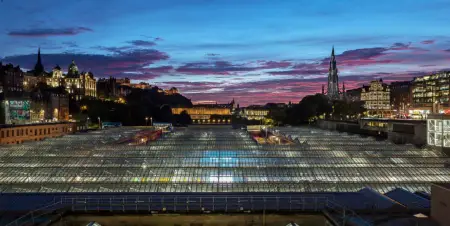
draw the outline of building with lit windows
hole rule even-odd
[[[47,73],[44,69],[42,62],[40,50],[38,52],[38,58],[34,70],[28,72],[24,79],[22,83],[25,90],[27,91],[31,91],[36,88],[39,83],[44,83],[50,87],[65,87],[65,89],[70,95],[78,100],[82,99],[84,97],[89,97],[94,98],[97,96],[96,85],[96,80],[91,72],[79,72],[78,68],[74,61],[69,65],[68,69],[67,74],[64,74],[60,66],[58,64],[53,68],[51,73]]]
[[[446,150],[449,154],[450,152],[450,115],[442,114],[429,114],[427,118],[427,144],[431,146],[439,147]]]
[[[103,100],[107,99],[112,100],[116,99],[118,97],[118,93],[117,90],[118,86],[116,78],[111,77],[109,78],[100,78],[97,82],[97,96],[98,98]]]
[[[68,95],[59,93],[43,92],[37,92],[32,94],[32,98],[30,110],[30,122],[33,123],[47,122],[64,121],[69,121],[69,99]]]
[[[231,103],[227,104],[201,104],[195,105],[191,107],[178,107],[172,108],[172,115],[178,115],[185,111],[190,115],[193,124],[230,124],[231,122],[232,111],[234,108],[234,99]]]
[[[172,95],[179,94],[179,92],[177,88],[173,87],[167,90],[164,90],[166,96],[167,95]]]
[[[38,141],[42,140],[46,138],[52,138],[59,137],[64,135],[69,134],[74,132],[76,128],[74,123],[49,123],[47,124],[39,124],[17,125],[4,125],[0,126],[0,144],[18,144],[22,143],[26,141]]]
[[[67,75],[64,78],[65,87],[69,94],[73,95],[78,101],[84,97],[90,97],[95,98],[97,94],[96,87],[96,80],[91,72],[79,72],[77,66],[73,60],[69,66]],[[52,75],[55,76],[55,73]]]
[[[239,109],[239,115],[242,119],[243,118],[250,120],[263,120],[269,113],[269,109],[264,106],[258,105],[252,105],[242,108]]]
[[[450,92],[449,94],[450,74],[450,70],[445,72],[441,72],[434,74],[414,78],[412,82],[412,105],[409,111],[410,116],[414,118],[426,118],[428,114],[435,113],[447,113],[450,109],[449,100]]]
[[[379,80],[371,81],[369,86],[363,86],[361,92],[361,101],[364,101],[369,116],[384,117],[390,116],[392,113],[390,101],[390,89],[387,84],[383,83],[382,79]]]
[[[4,65],[0,62],[0,93],[2,93],[5,95],[12,93],[22,92],[24,87],[23,84],[24,78],[24,74],[20,68],[19,66],[14,67],[12,64],[8,64]]]
[[[412,85],[411,81],[401,81],[399,82],[392,82],[390,85],[390,98],[392,109],[395,113],[396,114],[400,116],[403,116],[408,113],[408,108],[409,108],[412,101],[411,94],[412,89]]]

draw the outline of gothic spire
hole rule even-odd
[[[330,99],[338,99],[339,97],[340,92],[339,91],[338,76],[338,72],[335,55],[334,47],[333,45],[330,59],[329,71],[328,76],[328,83],[327,94]]]
[[[332,70],[336,70],[336,61],[335,56],[334,45],[332,48],[332,51],[330,59],[330,71]]]
[[[40,75],[44,72],[44,68],[42,64],[40,49],[40,48],[39,46],[38,52],[37,63],[35,65],[34,71],[35,75]]]

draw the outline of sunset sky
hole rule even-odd
[[[347,89],[355,88],[375,78],[382,78],[386,81],[405,80],[428,73],[450,69],[450,4],[448,0],[383,0],[373,1],[351,0],[328,1],[322,0],[159,0],[107,0],[3,0],[0,4],[0,58],[3,63],[19,64],[24,70],[32,69],[36,61],[37,50],[40,46],[45,69],[49,71],[58,63],[65,71],[73,58],[81,70],[92,71],[96,77],[129,77],[137,82],[144,81],[163,88],[177,87],[181,93],[194,101],[209,100],[228,102],[234,98],[241,106],[271,102],[299,102],[303,96],[320,92],[322,85],[326,83],[329,57],[333,44],[335,48],[340,82],[345,81]]]

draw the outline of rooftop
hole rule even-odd
[[[142,146],[118,145],[117,141],[128,135],[137,133],[143,129],[124,127],[120,128],[70,135],[60,138],[53,138],[40,142],[0,147],[0,192],[6,193],[25,192],[268,192],[346,192],[357,191],[367,186],[384,193],[399,187],[409,191],[430,191],[430,182],[442,183],[450,181],[450,169],[443,166],[450,159],[439,151],[428,147],[420,149],[410,145],[397,145],[355,135],[305,128],[279,128],[280,132],[298,140],[299,144],[286,146],[256,144],[246,132],[238,130],[232,130],[230,126],[191,126],[186,129],[176,131],[155,142]]]

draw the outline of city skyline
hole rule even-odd
[[[92,71],[96,77],[125,77],[165,88],[177,87],[181,93],[194,101],[211,100],[224,103],[234,99],[243,106],[271,102],[297,102],[306,95],[321,92],[322,85],[326,84],[328,73],[329,57],[334,44],[340,83],[345,82],[347,89],[355,88],[381,77],[386,82],[409,80],[416,76],[450,68],[450,32],[444,30],[445,16],[450,9],[443,1],[417,1],[413,3],[405,1],[380,1],[374,4],[351,1],[340,3],[324,1],[285,1],[275,3],[271,1],[194,1],[135,1],[131,2],[111,1],[106,7],[97,2],[81,1],[51,1],[31,2],[6,0],[0,4],[0,12],[4,18],[16,18],[0,25],[4,32],[0,37],[3,48],[0,52],[1,61],[20,65],[24,70],[31,70],[36,62],[37,50],[40,46],[44,66],[48,72],[58,63],[65,71],[73,58],[81,70]]]

